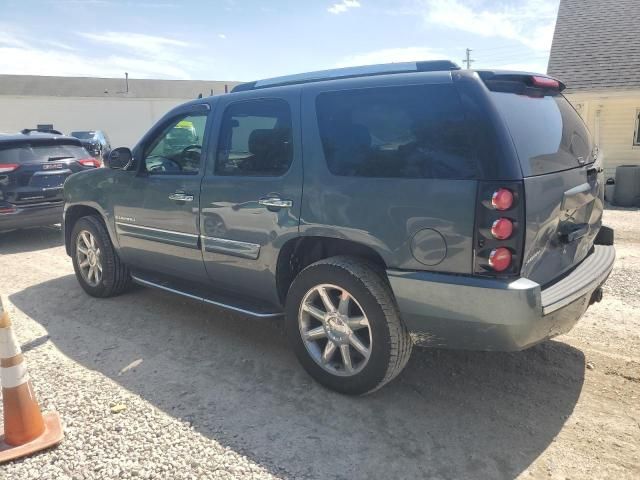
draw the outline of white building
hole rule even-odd
[[[25,128],[36,128],[40,125],[53,128],[66,134],[75,130],[104,130],[110,138],[112,146],[133,146],[150,127],[172,107],[196,98],[200,95],[225,94],[225,89],[230,90],[239,82],[175,80],[151,80],[106,78],[0,75],[0,132],[14,133]]]

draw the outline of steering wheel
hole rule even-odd
[[[198,152],[198,155],[201,151],[202,149],[202,145],[192,144],[187,146],[182,150],[182,155],[194,153],[196,153],[194,150],[200,150],[200,152]]]
[[[161,156],[157,156],[153,159],[159,161],[147,167],[148,171],[151,172],[157,171],[161,172],[178,171],[182,171],[182,165],[177,161],[167,157]]]

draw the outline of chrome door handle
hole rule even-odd
[[[290,200],[282,199],[278,197],[266,197],[268,198],[263,198],[258,201],[259,205],[268,207],[281,208],[289,208],[293,206],[293,202]]]
[[[185,193],[183,192],[177,192],[170,194],[168,197],[169,199],[175,201],[190,202],[194,200],[194,195]]]

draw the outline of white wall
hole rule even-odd
[[[634,146],[633,141],[637,112],[640,108],[640,91],[612,92],[602,92],[569,93],[565,95],[581,114],[599,146],[604,156],[604,165],[607,177],[614,177],[617,165],[632,164],[640,165],[640,146]]]
[[[170,109],[191,99],[152,99],[73,97],[24,97],[0,95],[0,133],[14,133],[26,128],[36,128],[37,124],[53,124],[54,128],[65,134],[75,130],[85,130],[100,129],[105,131],[110,138],[112,147],[125,146],[132,147],[153,124]]]

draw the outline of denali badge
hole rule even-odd
[[[55,164],[45,164],[42,166],[44,171],[45,170],[61,169],[63,168],[63,164],[57,163]]]

